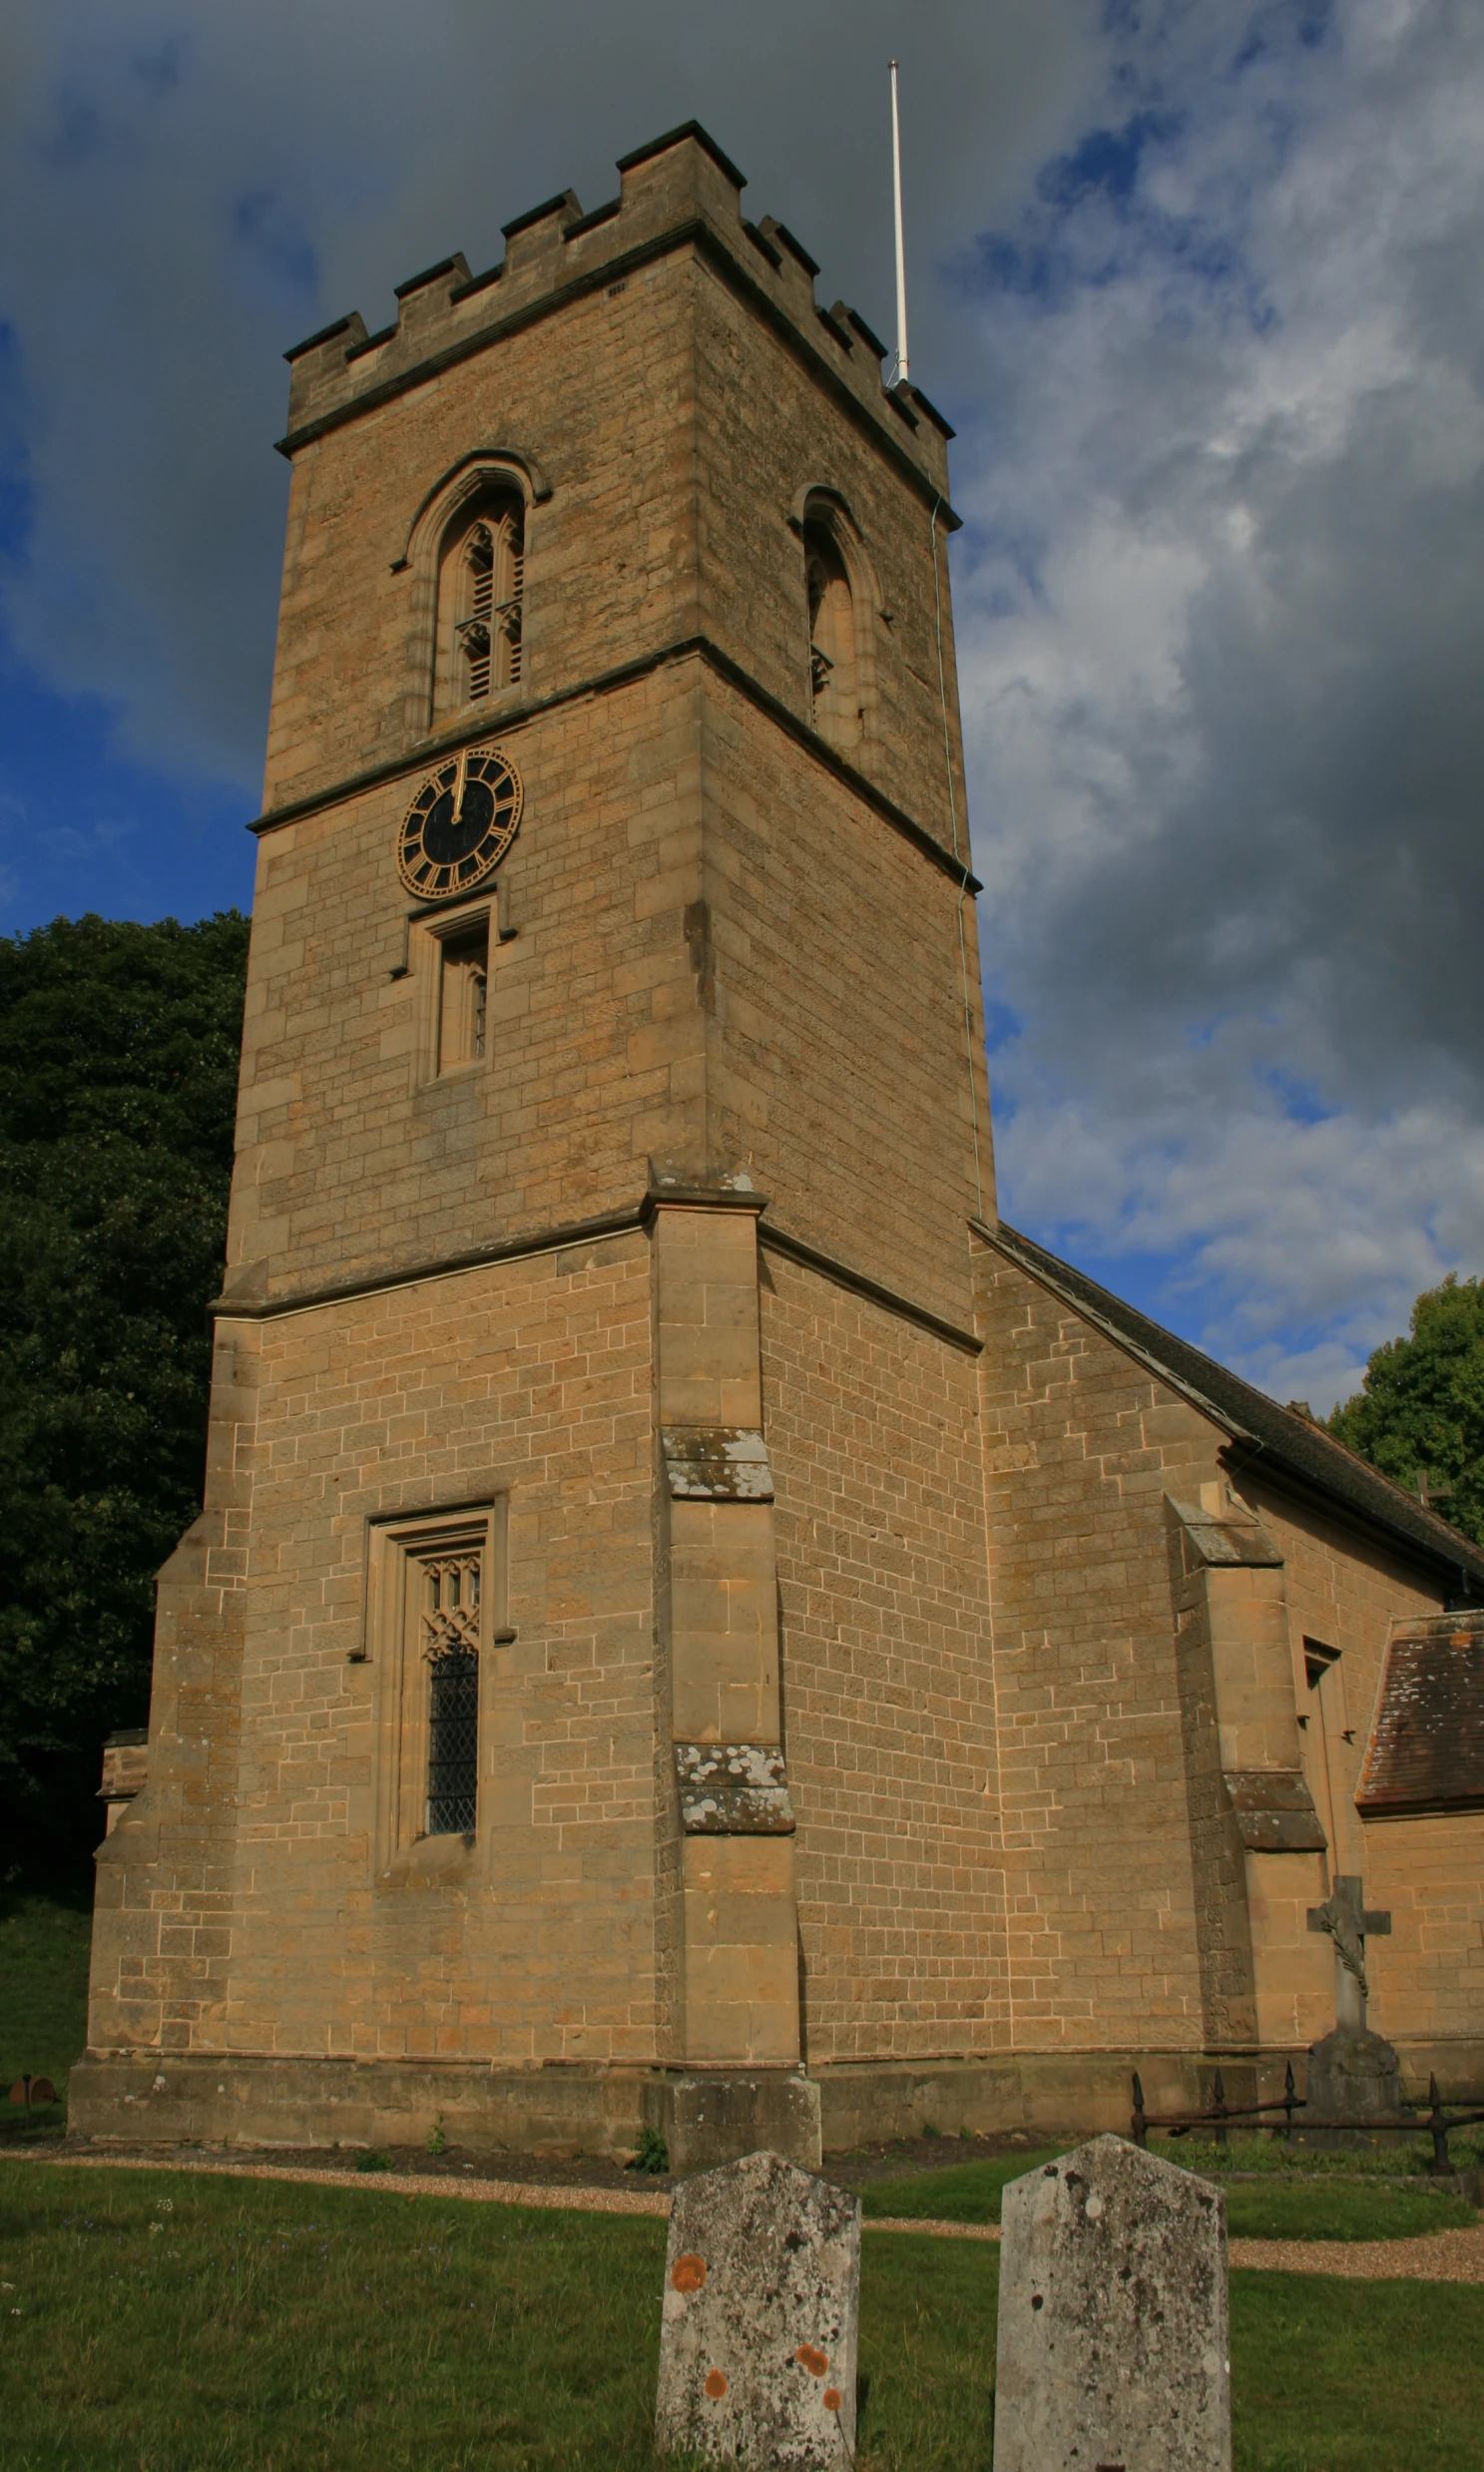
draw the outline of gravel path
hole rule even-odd
[[[1412,2279],[1447,2282],[1484,2283],[1484,2227],[1465,2227],[1400,2239],[1340,2241],[1314,2241],[1237,2238],[1229,2244],[1232,2266],[1365,2279]]]
[[[671,2198],[661,2191],[600,2189],[478,2180],[438,2174],[388,2176],[278,2165],[129,2157],[20,2154],[10,2149],[16,2160],[43,2161],[57,2168],[168,2171],[369,2191],[410,2200],[423,2196],[536,2208],[669,2218]],[[1229,2258],[1233,2268],[1321,2274],[1353,2279],[1399,2279],[1484,2283],[1484,2225],[1401,2239],[1342,2241],[1232,2239]],[[864,2220],[863,2230],[998,2242],[1000,2228],[936,2219],[875,2217]]]
[[[407,2198],[427,2196],[539,2208],[669,2217],[671,2200],[665,2193],[640,2189],[615,2191],[477,2180],[438,2174],[364,2174],[354,2171],[171,2159],[157,2161],[144,2156],[72,2155],[40,2155],[33,2153],[16,2159],[44,2162],[57,2168],[168,2171],[241,2179],[246,2178],[319,2187],[330,2186]]]

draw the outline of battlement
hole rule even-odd
[[[878,427],[887,449],[906,458],[935,490],[946,494],[949,425],[915,386],[882,383],[886,348],[857,313],[839,299],[826,309],[814,299],[817,264],[786,228],[769,217],[754,225],[741,214],[742,175],[700,125],[692,121],[620,160],[620,197],[586,214],[571,190],[523,214],[502,228],[507,249],[501,262],[476,275],[458,251],[396,287],[397,320],[370,334],[358,310],[322,329],[285,354],[291,370],[288,431],[280,446],[289,456],[313,438],[578,295],[622,281],[631,269],[685,245],[699,246],[835,387],[842,387]]]

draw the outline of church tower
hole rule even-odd
[[[290,353],[290,504],[257,870],[228,1273],[218,1311],[207,1508],[162,1576],[148,1781],[101,1853],[89,2060],[73,2082],[80,2125],[223,2138],[406,2141],[432,2126],[509,2145],[625,2146],[651,2121],[683,2163],[761,2145],[817,2160],[822,2071],[982,2049],[1005,1953],[986,1780],[994,1759],[970,1228],[992,1211],[988,1113],[947,571],[947,425],[915,387],[882,385],[882,347],[853,310],[816,304],[813,260],[782,226],[742,216],[742,177],[694,123],[623,161],[619,199],[586,215],[570,192],[507,225],[504,261],[478,276],[456,255],[399,286],[394,326],[343,319]]]
[[[290,354],[290,503],[248,978],[229,1265],[219,1305],[205,1510],[161,1575],[147,1776],[100,1848],[88,2057],[71,2074],[70,2124],[97,2139],[411,2145],[622,2150],[657,2128],[681,2170],[764,2146],[798,2159],[915,2129],[1124,2128],[1136,2083],[1156,2114],[1276,2097],[1335,2021],[1337,1926],[1412,2083],[1474,2084],[1484,2059],[1484,1728],[1455,1714],[1484,1678],[1483,1553],[1333,1440],[999,1222],[995,1212],[947,571],[946,426],[915,387],[882,385],[880,346],[782,226],[742,217],[741,177],[695,124],[626,159],[618,200],[585,216],[570,193],[507,225],[504,261],[478,276],[457,256],[400,285],[394,326],[343,319]],[[1441,1755],[1419,1767],[1404,1730],[1421,1692]]]

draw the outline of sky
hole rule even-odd
[[[1484,10],[1465,0],[11,0],[0,20],[0,933],[86,910],[143,918],[248,903],[284,505],[285,346],[350,308],[385,323],[396,281],[460,247],[476,269],[500,258],[502,223],[569,186],[591,207],[616,194],[616,157],[695,116],[747,174],[746,212],[785,221],[823,266],[817,289],[893,332],[887,57],[900,57],[913,376],[954,422],[955,596],[1003,1214],[1270,1391],[1327,1409],[1429,1283],[1484,1270],[1484,974],[1474,957],[1484,868]]]

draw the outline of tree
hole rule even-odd
[[[248,922],[233,910],[190,926],[67,919],[0,944],[0,1799],[44,1825],[65,1804],[75,1831],[93,1828],[101,1741],[111,1729],[144,1722],[148,1712],[155,1572],[200,1510],[210,1374],[207,1303],[220,1286],[231,1169]]]
[[[1416,1491],[1424,1474],[1431,1489],[1451,1484],[1452,1492],[1436,1501],[1435,1509],[1475,1542],[1484,1544],[1484,1289],[1476,1276],[1461,1281],[1451,1272],[1439,1286],[1419,1294],[1410,1317],[1410,1335],[1385,1343],[1370,1355],[1359,1394],[1333,1410],[1328,1430],[1407,1490]]]

